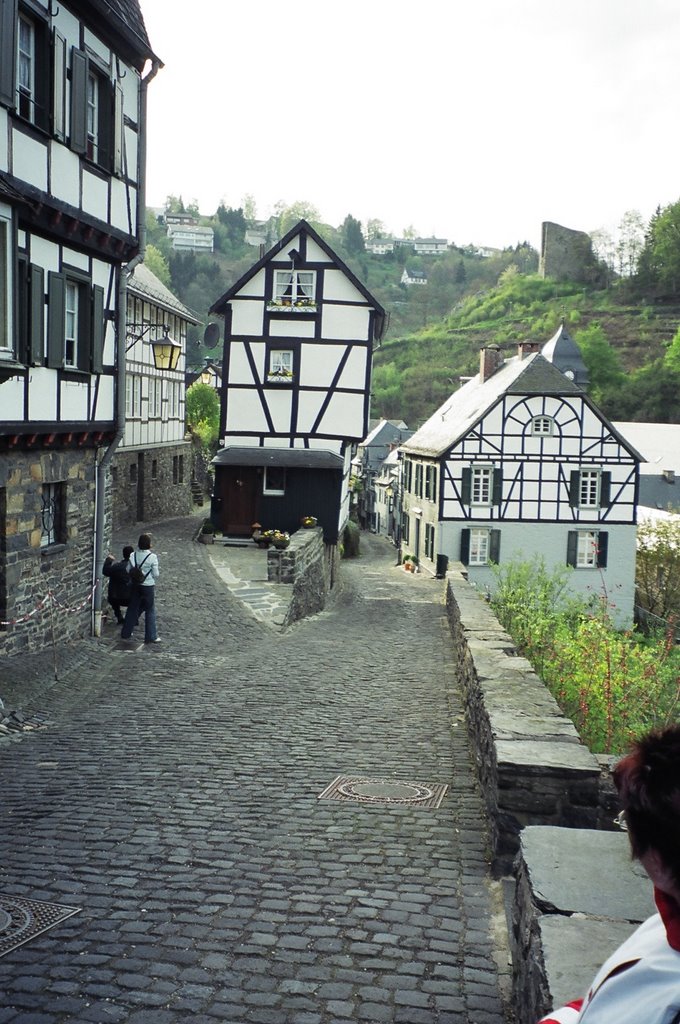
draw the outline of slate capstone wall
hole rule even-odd
[[[293,593],[285,621],[286,626],[304,617],[315,614],[323,609],[337,573],[338,550],[336,545],[325,545],[322,527],[310,529],[301,529],[292,534],[290,545],[281,551],[270,546],[267,553],[268,581],[292,585]]]

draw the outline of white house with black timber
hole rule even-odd
[[[91,624],[91,604],[97,572],[95,553],[104,542],[106,476],[102,466],[117,429],[117,376],[124,344],[124,304],[119,301],[121,270],[138,252],[144,180],[144,118],[146,85],[160,63],[151,50],[137,0],[58,0],[4,0],[0,4],[0,623],[0,652],[9,653],[41,645],[48,638],[83,634]]]
[[[636,517],[640,455],[595,406],[586,393],[535,350],[537,346],[520,346],[517,357],[504,361],[494,346],[482,351],[480,373],[452,395],[403,446],[403,547],[433,570],[438,553],[465,564],[470,581],[483,588],[493,589],[494,577],[490,564],[541,556],[548,568],[571,564],[570,587],[579,594],[605,597],[618,624],[630,625],[633,619]]]
[[[334,544],[349,515],[349,475],[353,448],[368,432],[372,348],[384,329],[385,311],[309,223],[301,221],[213,305],[211,312],[225,316],[225,332],[222,371],[221,451],[215,459],[215,496],[213,518],[226,535],[249,535],[254,521],[269,529],[296,530],[303,515],[316,515],[327,543]]]

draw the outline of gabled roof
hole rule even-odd
[[[624,447],[637,459],[641,458],[632,446],[619,434],[578,385],[569,380],[540,354],[536,353],[522,359],[515,357],[506,361],[502,367],[482,383],[478,374],[451,396],[401,448],[406,453],[436,458],[441,456],[462,439],[505,394],[518,395],[580,395],[606,424]]]
[[[642,453],[646,461],[640,472],[647,475],[661,475],[664,470],[673,470],[680,478],[680,424],[660,423],[622,422],[616,421],[614,425],[618,432],[623,436]]]
[[[145,264],[140,264],[135,267],[128,286],[130,291],[165,309],[182,317],[192,324],[199,324],[198,318],[186,307],[176,297]]]
[[[108,31],[120,36],[128,47],[137,57],[136,65],[140,71],[146,59],[154,59],[163,67],[162,63],[153,53],[138,0],[91,0],[87,5],[76,2],[75,7],[89,7],[91,12],[90,18],[93,29],[102,28],[102,23],[106,26]]]
[[[245,284],[253,278],[265,265],[286,248],[295,237],[302,233],[307,234],[326,254],[333,263],[343,272],[371,306],[373,306],[381,321],[380,326],[382,328],[385,316],[385,310],[340,258],[311,226],[303,219],[290,229],[285,236],[281,239],[210,307],[209,312],[223,315],[230,300],[235,297]],[[376,335],[380,337],[383,329],[377,330]]]

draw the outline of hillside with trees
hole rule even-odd
[[[258,260],[259,248],[246,242],[246,229],[257,226],[269,247],[302,217],[310,222],[388,311],[388,330],[374,358],[372,415],[403,419],[415,428],[460,385],[460,378],[477,373],[480,347],[494,342],[510,356],[521,339],[545,343],[563,320],[582,350],[591,378],[590,393],[609,417],[620,419],[680,422],[680,202],[656,211],[647,227],[633,210],[624,215],[615,238],[604,232],[592,232],[595,255],[578,282],[558,282],[538,276],[538,254],[527,242],[488,254],[471,245],[452,245],[438,256],[418,256],[407,243],[384,255],[372,255],[365,242],[387,236],[383,223],[370,219],[365,227],[349,213],[338,228],[322,223],[318,211],[308,203],[281,204],[267,222],[257,221],[254,199],[246,197],[240,209],[220,205],[212,217],[201,216],[195,204],[184,205],[181,197],[168,196],[165,213],[186,212],[214,230],[215,253],[176,252],[171,248],[163,218],[147,211],[147,264],[203,322],[189,334],[188,364],[198,366],[207,357],[221,359],[221,349],[207,350],[201,342],[211,304]],[[426,275],[427,285],[407,286],[400,283],[404,266]],[[415,229],[405,228],[401,239],[415,238]]]

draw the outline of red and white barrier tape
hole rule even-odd
[[[48,591],[47,595],[42,599],[34,609],[22,616],[13,619],[5,620],[0,620],[0,627],[15,626],[28,622],[51,602],[57,608],[62,612],[73,613],[80,611],[91,602],[98,585],[96,580],[89,594],[79,605],[73,606],[68,606],[61,603],[59,601],[52,591]]]

